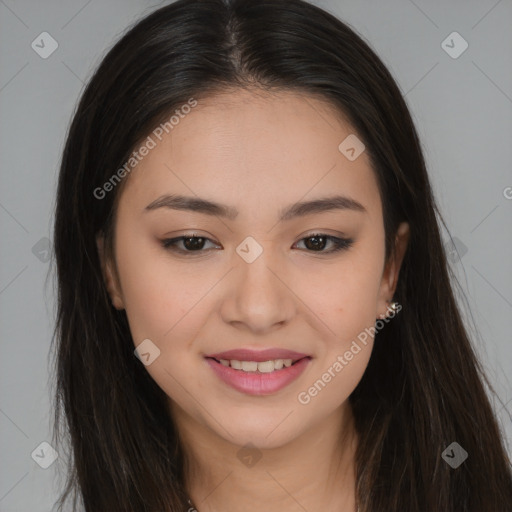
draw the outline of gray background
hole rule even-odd
[[[0,186],[0,333],[2,355],[0,363],[0,511],[50,511],[56,498],[57,463],[43,470],[30,456],[40,443],[50,439],[51,416],[48,356],[54,313],[54,295],[51,279],[44,287],[49,264],[46,260],[45,239],[50,239],[58,166],[68,124],[83,85],[110,46],[128,25],[161,4],[136,0],[24,1],[0,0],[0,153],[1,157]],[[512,198],[512,156],[512,0],[400,1],[325,0],[315,2],[350,24],[372,45],[399,83],[409,105],[421,137],[435,193],[458,252],[453,252],[452,265],[468,301],[467,316],[472,315],[480,333],[474,344],[502,402],[494,405],[510,443],[512,439],[512,425],[505,411],[512,412],[511,359],[512,305]],[[30,45],[45,30],[58,42],[57,51],[43,60]],[[458,58],[450,57],[440,44],[455,30],[470,44]],[[461,48],[460,41],[448,42],[454,52]],[[443,238],[448,244],[451,236],[443,230]]]

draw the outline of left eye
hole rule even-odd
[[[353,243],[353,239],[348,239],[336,237],[320,233],[318,234],[313,234],[300,240],[299,242],[306,241],[310,241],[304,245],[308,248],[314,248],[309,252],[331,253],[346,249],[348,249]],[[333,247],[329,250],[322,250],[325,246],[327,241],[331,241]],[[320,250],[317,249],[320,247]]]
[[[329,235],[319,233],[310,235],[298,241],[298,243],[305,241],[306,249],[310,250],[307,252],[315,252],[327,254],[347,249],[354,243],[352,239],[339,238]],[[208,238],[192,235],[188,236],[183,236],[170,239],[162,240],[162,246],[166,249],[180,253],[205,252],[203,249],[206,242],[214,243]],[[328,250],[323,250],[329,240],[334,245]],[[183,243],[184,249],[177,247],[177,243]]]

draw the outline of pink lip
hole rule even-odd
[[[251,395],[268,395],[276,393],[287,386],[301,375],[311,361],[311,357],[303,354],[286,350],[274,349],[257,352],[239,349],[221,353],[206,357],[206,362],[223,382],[240,392]],[[291,359],[297,362],[288,367],[268,373],[252,372],[247,372],[222,365],[217,359],[234,359],[244,361],[254,361],[261,362],[276,359]]]
[[[207,355],[204,357],[217,359],[245,361],[252,361],[261,362],[278,359],[292,359],[293,362],[309,356],[306,354],[300,353],[283,349],[269,349],[257,351],[249,349],[234,349],[228,351]]]

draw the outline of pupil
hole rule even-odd
[[[311,237],[308,237],[308,239],[306,239],[306,245],[308,249],[319,249],[317,248],[323,249],[325,245],[325,237],[319,236],[315,236]],[[309,241],[312,241],[310,240],[316,241],[312,243],[314,244],[310,244]],[[320,240],[323,242],[318,242]]]
[[[185,247],[190,250],[200,249],[201,248],[204,241],[205,240],[201,237],[188,237],[183,240],[183,242]],[[192,244],[189,244],[190,241],[193,241]]]

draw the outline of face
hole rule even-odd
[[[399,226],[396,257],[385,263],[384,226],[379,188],[367,154],[338,149],[341,142],[355,132],[329,105],[317,99],[287,92],[271,95],[241,90],[201,101],[168,132],[149,134],[155,144],[132,170],[120,196],[115,227],[115,262],[104,255],[102,240],[97,238],[108,288],[114,307],[125,308],[135,348],[144,341],[142,352],[150,354],[146,370],[169,397],[170,413],[230,443],[268,448],[283,445],[349,405],[347,399],[362,377],[372,351],[375,320],[385,313],[393,294],[407,238],[407,224]],[[322,208],[309,202],[344,197]],[[170,201],[168,196],[185,196],[196,202]],[[222,206],[199,207],[199,198]],[[298,202],[311,205],[292,209]]]

